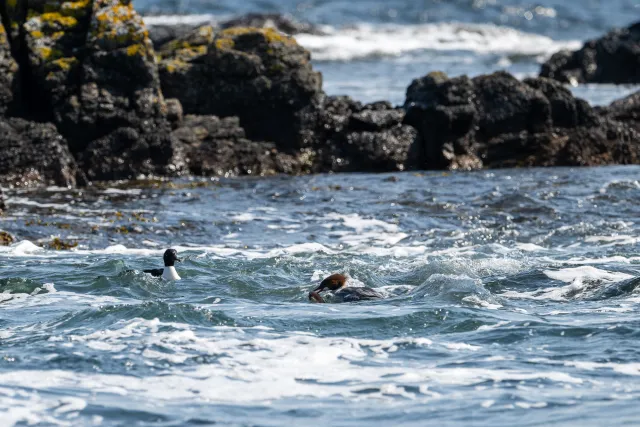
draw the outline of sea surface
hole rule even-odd
[[[0,228],[16,236],[16,243],[0,249],[0,425],[200,426],[205,425],[269,426],[308,425],[355,426],[416,425],[462,426],[637,425],[640,415],[640,166],[623,167],[534,169],[444,173],[346,174],[291,177],[147,181],[78,190],[59,189],[8,191],[8,212],[0,218]],[[351,286],[371,286],[385,295],[383,300],[341,304],[311,304],[306,295],[326,274],[344,272]],[[163,250],[176,247],[184,261],[176,266],[182,281],[169,283],[141,273],[142,268],[161,267]],[[76,242],[72,250],[51,249]]]
[[[623,27],[640,20],[640,0],[344,0],[133,0],[134,6],[145,16],[148,24],[189,22],[194,23],[216,22],[251,12],[287,14],[299,20],[314,23],[323,31],[323,35],[301,34],[295,37],[300,44],[310,50],[315,68],[323,73],[325,91],[332,95],[348,95],[363,102],[387,100],[398,106],[404,102],[406,89],[412,80],[435,70],[443,71],[452,77],[464,74],[471,76],[506,70],[521,78],[535,76],[539,73],[541,63],[560,49],[578,49],[586,40],[600,37],[615,27]],[[577,95],[595,105],[603,105],[638,90],[640,86],[585,85],[572,88]]]

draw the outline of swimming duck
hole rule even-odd
[[[182,262],[178,257],[176,249],[167,249],[163,256],[165,268],[143,270],[144,273],[148,273],[155,277],[162,277],[163,279],[173,281],[181,279],[174,267],[175,262]]]
[[[309,300],[314,302],[321,303],[325,302],[320,293],[321,292],[326,289],[333,291],[333,302],[351,302],[383,298],[383,295],[373,289],[365,287],[347,287],[346,282],[346,277],[341,274],[334,274],[324,279],[317,288],[309,293]]]

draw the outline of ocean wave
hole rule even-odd
[[[337,60],[345,61],[370,57],[389,56],[396,56],[422,50],[451,51],[467,51],[482,54],[507,54],[525,56],[544,57],[564,48],[573,49],[580,48],[580,41],[556,41],[548,37],[524,32],[508,27],[489,24],[472,24],[451,22],[416,25],[383,25],[361,24],[346,28],[322,27],[326,35],[299,34],[296,38],[300,44],[311,51],[313,60]]]

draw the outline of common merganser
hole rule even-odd
[[[318,287],[309,293],[309,300],[314,302],[321,303],[325,302],[320,294],[323,290],[328,289],[333,292],[332,302],[353,302],[365,300],[380,299],[384,296],[372,288],[364,287],[347,287],[346,282],[347,278],[341,274],[333,274],[322,281]]]
[[[176,249],[167,249],[163,256],[165,268],[143,270],[144,273],[148,273],[155,277],[161,277],[166,280],[173,281],[177,280],[181,280],[181,278],[178,274],[174,266],[175,262],[182,262],[178,257]]]

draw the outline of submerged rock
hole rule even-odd
[[[613,30],[599,39],[586,42],[581,49],[572,52],[565,50],[558,52],[542,65],[540,76],[555,79],[565,83],[575,84],[580,83],[612,83],[619,84],[640,83],[640,21],[626,28]]]
[[[215,116],[201,116],[187,115],[184,119],[183,125],[173,132],[173,136],[184,145],[189,169],[193,174],[203,176],[272,175],[280,173],[294,174],[303,172],[306,166],[303,161],[304,155],[295,156],[279,153],[273,143],[257,142],[246,140],[244,131],[239,125],[239,120],[235,117],[219,118]]]
[[[522,82],[503,72],[471,78],[464,77],[449,79],[442,73],[433,73],[413,82],[407,92],[405,121],[418,129],[419,137],[413,150],[420,166],[429,169],[471,169],[487,167],[595,165],[617,163],[633,163],[638,161],[638,144],[634,143],[634,131],[622,123],[603,119],[584,101],[576,98],[560,84],[546,78],[528,79]]]
[[[160,75],[165,96],[180,99],[186,114],[214,115],[222,117],[238,116],[249,140],[274,142],[279,150],[292,151],[308,145],[303,132],[313,124],[307,123],[322,96],[321,85],[321,75],[312,69],[309,52],[297,44],[295,40],[272,29],[240,28],[231,28],[215,34],[213,27],[203,27],[186,37],[169,43],[161,49]]]
[[[14,119],[0,119],[0,150],[2,154],[2,160],[0,164],[0,184],[7,186],[24,187],[47,185],[70,186],[84,183],[84,175],[78,170],[75,159],[71,154],[65,140],[57,131],[53,124],[45,123],[36,123],[16,118]]]

